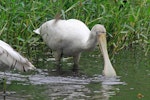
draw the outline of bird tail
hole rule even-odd
[[[27,60],[29,59],[27,59],[22,56],[11,47],[11,46],[4,42],[0,40],[0,61],[5,64],[11,68],[14,68],[20,71],[24,71],[25,72],[29,70],[34,70],[37,68],[33,66],[35,65],[30,64],[32,63]]]
[[[40,28],[33,30],[34,33],[39,34],[40,34]]]

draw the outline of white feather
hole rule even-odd
[[[32,31],[35,32],[36,34],[40,34],[40,28],[37,29]]]
[[[11,47],[11,46],[4,42],[0,40],[0,61],[9,66],[10,67],[15,68],[21,71],[25,71],[35,69],[35,68],[27,59],[22,56]]]

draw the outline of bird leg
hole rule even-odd
[[[62,56],[61,52],[54,52],[54,55],[56,63],[57,70],[60,74],[61,70],[61,60]]]
[[[74,64],[73,67],[72,71],[78,73],[79,67],[79,65],[80,53],[74,56],[73,57]]]

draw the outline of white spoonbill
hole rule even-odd
[[[94,49],[98,42],[103,55],[104,61],[104,68],[103,73],[104,75],[109,77],[116,76],[116,73],[110,61],[107,50],[106,31],[105,27],[103,25],[97,24],[91,29],[91,32],[89,29],[84,23],[76,19],[62,20],[53,19],[53,20],[48,21],[41,25],[39,29],[34,30],[34,32],[41,35],[45,43],[54,51],[55,51],[54,54],[56,62],[58,69],[60,69],[60,61],[63,55],[65,57],[72,56],[74,61],[73,70],[73,71],[77,71],[78,69],[80,56],[81,52],[90,50]]]
[[[27,59],[22,56],[11,47],[11,46],[4,42],[0,40],[0,62],[1,62],[5,64],[11,68],[15,68],[19,70],[20,71],[25,71],[32,70],[36,69]]]

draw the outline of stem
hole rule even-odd
[[[3,96],[4,100],[6,100],[6,77],[4,77],[3,80],[2,84],[3,82]]]

